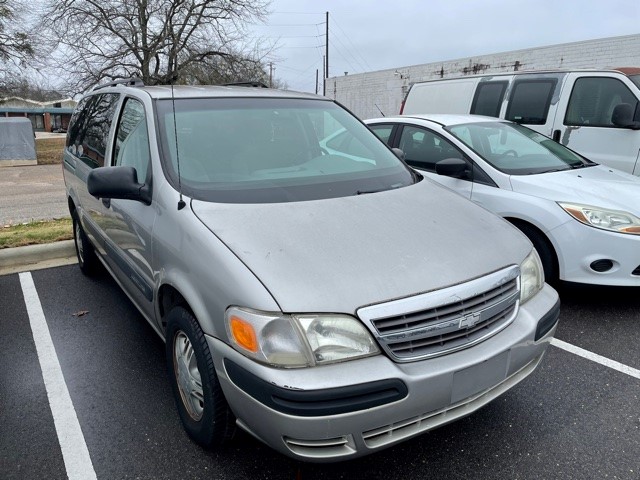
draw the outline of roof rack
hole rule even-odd
[[[146,86],[140,78],[136,77],[130,77],[132,78],[120,79],[114,80],[105,84],[99,85],[93,88],[93,91],[104,88],[119,85],[138,87]]]
[[[222,84],[222,86],[241,86],[246,87],[265,88],[269,88],[268,86],[261,82],[257,81],[246,81],[244,82],[235,82]]]

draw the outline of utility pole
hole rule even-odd
[[[318,94],[319,80],[319,71],[320,70],[316,69],[315,87],[315,94]]]
[[[272,88],[273,82],[273,73],[275,69],[273,65],[273,61],[268,63],[269,67],[269,88]]]
[[[326,95],[326,81],[329,76],[329,13],[327,10],[326,14],[325,27],[325,73],[323,85],[323,95],[327,96]]]

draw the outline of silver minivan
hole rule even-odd
[[[248,87],[149,87],[121,82],[99,87],[80,100],[70,123],[64,155],[64,173],[80,269],[88,274],[102,263],[166,344],[167,367],[179,414],[187,433],[202,446],[212,447],[228,442],[236,425],[282,453],[306,461],[332,461],[366,455],[473,412],[524,379],[538,366],[555,331],[560,308],[557,293],[545,283],[540,261],[528,239],[505,221],[414,172],[358,120],[332,100],[312,95]]]

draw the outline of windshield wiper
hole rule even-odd
[[[373,190],[358,190],[356,191],[356,195],[360,195],[367,194],[376,193],[388,190],[391,188],[384,188]]]
[[[572,169],[579,169],[589,167],[596,165],[595,163],[583,163],[575,165],[570,165]]]
[[[399,183],[378,189],[366,190],[357,190],[355,195],[359,195],[368,194],[391,190],[403,187],[404,186],[402,183]]]

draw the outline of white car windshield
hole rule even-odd
[[[572,169],[596,165],[553,140],[530,129],[514,123],[498,122],[479,122],[451,126],[446,129],[472,149],[493,167],[505,173],[517,175],[525,175]]]
[[[391,189],[413,184],[416,177],[376,136],[347,111],[330,101],[280,98],[204,98],[204,99],[175,99],[175,111],[171,100],[158,101],[158,128],[162,146],[164,168],[171,182],[177,184],[179,162],[180,187],[187,195],[203,200],[230,203],[264,203],[297,201],[345,196]]]

